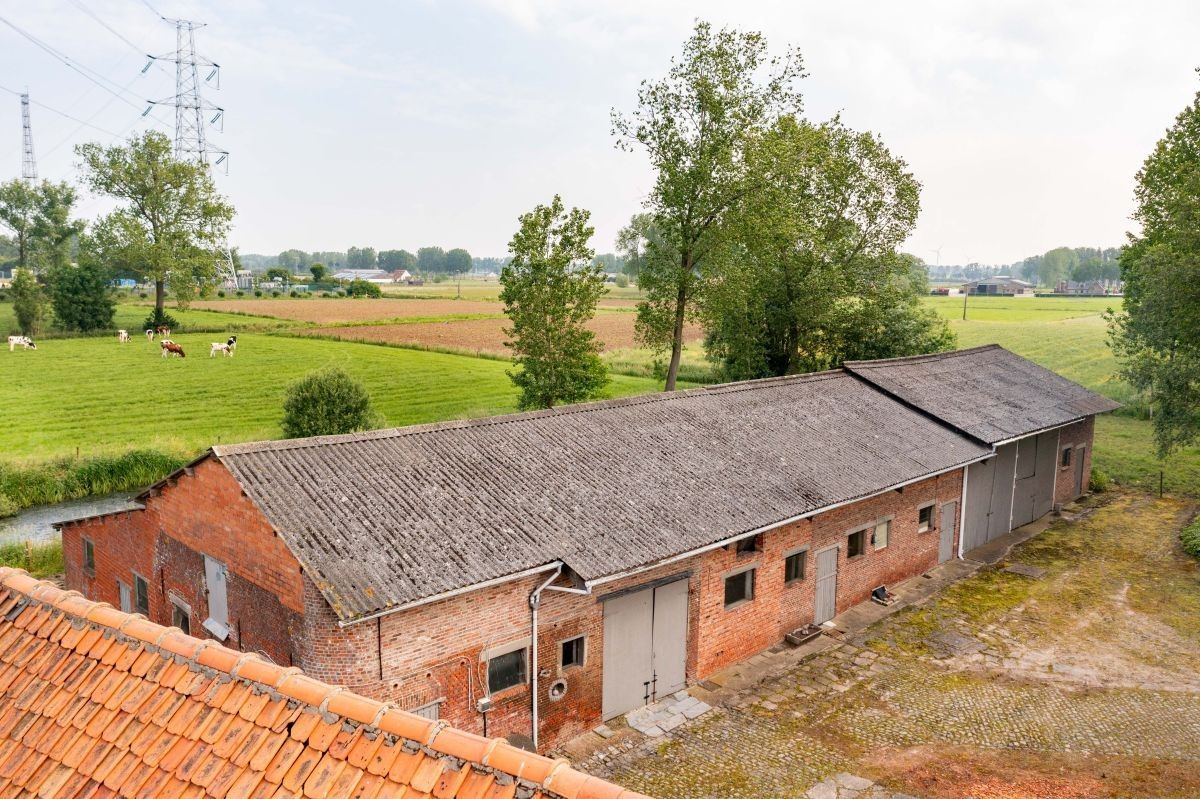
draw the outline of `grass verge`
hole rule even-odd
[[[0,566],[24,569],[36,578],[44,578],[62,574],[64,570],[63,550],[61,540],[56,540],[51,542],[37,543],[27,541],[0,544]]]
[[[153,483],[183,465],[189,459],[185,455],[146,449],[138,449],[115,455],[103,455],[80,458],[66,457],[43,463],[25,465],[0,463],[0,515],[9,515],[26,507],[138,489]]]

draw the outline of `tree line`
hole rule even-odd
[[[793,48],[773,58],[761,33],[714,28],[701,20],[664,78],[642,82],[633,111],[612,111],[612,129],[618,148],[645,153],[657,178],[641,210],[619,234],[618,245],[625,269],[634,269],[645,298],[637,308],[637,338],[662,356],[666,391],[676,388],[685,328],[692,321],[703,326],[705,351],[722,379],[750,379],[831,368],[847,359],[901,356],[950,349],[956,340],[945,322],[919,302],[927,287],[924,263],[898,249],[915,227],[921,186],[901,158],[891,153],[877,134],[849,129],[838,117],[817,124],[804,118],[798,82],[805,76],[801,54]],[[511,261],[500,274],[515,368],[511,376],[521,390],[521,407],[548,407],[597,395],[605,381],[599,346],[586,324],[595,309],[604,276],[589,243],[592,234],[587,210],[565,208],[559,196],[520,217],[520,227],[509,246]]]
[[[1098,281],[1108,283],[1121,279],[1120,248],[1058,247],[1039,255],[1032,256],[1012,265],[1012,273],[1034,284],[1053,288],[1061,281],[1071,281],[1083,283]]]
[[[471,271],[475,262],[468,250],[461,248],[446,250],[439,246],[420,247],[415,254],[405,249],[378,250],[373,247],[352,246],[345,251],[320,251],[308,252],[297,249],[284,250],[275,257],[255,254],[244,255],[243,260],[247,267],[259,271],[274,268],[286,269],[293,274],[304,273],[314,264],[320,264],[334,271],[345,269],[368,270],[377,269],[389,272],[404,270],[429,274],[459,274]]]

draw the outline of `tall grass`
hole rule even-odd
[[[0,544],[0,566],[24,569],[36,578],[44,578],[64,573],[63,547],[60,539],[44,543],[24,542],[12,542]]]
[[[112,456],[104,455],[79,458],[58,458],[47,462],[30,465],[0,464],[0,515],[9,514],[26,507],[137,489],[155,482],[186,463],[187,458],[183,455],[148,449],[139,449]]]

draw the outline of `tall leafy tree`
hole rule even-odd
[[[33,337],[40,334],[46,315],[46,297],[34,274],[29,269],[20,269],[15,273],[10,289],[13,300],[13,306],[19,332],[24,335]]]
[[[107,271],[89,252],[85,241],[79,265],[59,264],[48,270],[48,285],[51,304],[58,325],[67,330],[85,332],[108,329],[112,327],[115,310],[115,301],[110,283],[111,277]]]
[[[131,137],[125,144],[107,147],[92,142],[76,148],[83,161],[83,181],[92,191],[117,199],[123,205],[97,222],[92,237],[97,256],[112,269],[126,269],[152,280],[155,285],[154,319],[162,319],[167,288],[183,304],[217,280],[223,256],[222,247],[234,214],[234,208],[216,190],[206,165],[174,160],[171,140],[155,130]]]
[[[415,271],[417,267],[417,257],[409,251],[401,249],[397,250],[381,250],[378,255],[379,267],[393,273],[402,270]]]
[[[70,219],[70,215],[76,199],[76,192],[69,184],[46,181],[38,184],[23,180],[12,180],[0,186],[0,223],[12,231],[17,249],[17,267],[42,270],[69,262],[71,243],[84,227],[82,221]]]
[[[1163,457],[1178,448],[1200,440],[1200,227],[1195,220],[1200,219],[1200,96],[1199,92],[1156,146],[1136,176],[1134,219],[1141,224],[1141,235],[1131,236],[1119,259],[1125,288],[1124,311],[1110,314],[1110,339],[1121,364],[1121,375],[1139,389],[1148,393],[1154,406],[1154,425],[1159,455]]]
[[[313,282],[320,283],[327,276],[327,268],[322,264],[318,263],[314,263],[308,268],[313,277]]]
[[[629,223],[618,231],[615,244],[617,250],[623,259],[623,272],[631,277],[637,279],[648,257],[651,240],[659,237],[654,224],[654,217],[648,213],[633,214]]]
[[[680,361],[684,327],[703,288],[703,272],[709,259],[722,249],[725,217],[730,208],[755,187],[756,177],[746,169],[745,149],[749,141],[779,118],[800,112],[801,98],[794,85],[804,75],[800,55],[791,49],[781,58],[768,56],[766,39],[759,33],[722,29],[717,31],[701,20],[664,79],[640,84],[637,109],[627,115],[612,111],[613,131],[621,148],[643,147],[657,176],[646,205],[660,236],[649,243],[652,251],[638,279],[647,299],[639,306],[638,329],[643,340],[653,347],[670,350],[665,389],[675,389]]]
[[[418,269],[423,273],[443,273],[447,271],[446,260],[446,254],[442,247],[431,246],[419,248],[417,254]]]
[[[603,274],[593,261],[595,254],[589,243],[595,229],[588,224],[590,213],[574,207],[567,213],[558,194],[549,206],[539,205],[519,218],[520,227],[508,246],[512,258],[500,273],[501,297],[510,323],[505,344],[512,349],[515,368],[507,373],[520,390],[519,405],[521,409],[547,408],[592,398],[607,384],[607,370],[599,356],[599,345],[586,323],[593,317],[600,297],[605,292]]]
[[[472,266],[472,261],[470,253],[466,250],[461,248],[456,248],[446,252],[446,271],[451,274],[462,274],[470,271]]]
[[[757,190],[742,197],[727,218],[730,245],[710,271],[714,279],[703,302],[707,352],[726,379],[747,379],[831,368],[848,359],[907,355],[949,348],[954,340],[945,322],[919,304],[926,289],[925,265],[896,251],[914,227],[919,209],[919,185],[902,160],[892,155],[876,136],[849,130],[837,119],[818,126],[789,117],[781,119],[747,151],[747,166],[763,179]]]

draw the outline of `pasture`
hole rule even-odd
[[[293,324],[265,316],[256,316],[243,313],[218,312],[210,310],[202,310],[195,307],[183,310],[168,306],[167,311],[179,321],[179,330],[214,331],[263,330],[276,329]],[[152,306],[143,304],[117,303],[113,329],[126,329],[134,338],[143,334],[142,324],[150,312]],[[19,333],[11,302],[0,302],[0,330],[6,335]],[[62,337],[63,334],[51,330],[38,337],[38,342],[45,338]]]
[[[0,450],[6,460],[40,461],[57,456],[121,451],[136,447],[192,454],[215,442],[235,442],[279,437],[278,423],[286,385],[312,370],[336,364],[364,383],[388,425],[401,425],[514,411],[516,392],[504,371],[510,366],[502,360],[295,337],[240,333],[236,357],[208,357],[209,343],[225,337],[208,334],[176,334],[171,337],[185,348],[188,357],[162,359],[158,345],[139,336],[122,346],[113,337],[43,340],[36,351],[0,352],[0,407],[5,408],[5,422],[0,428]],[[655,390],[659,386],[649,379],[613,375],[611,397]]]

